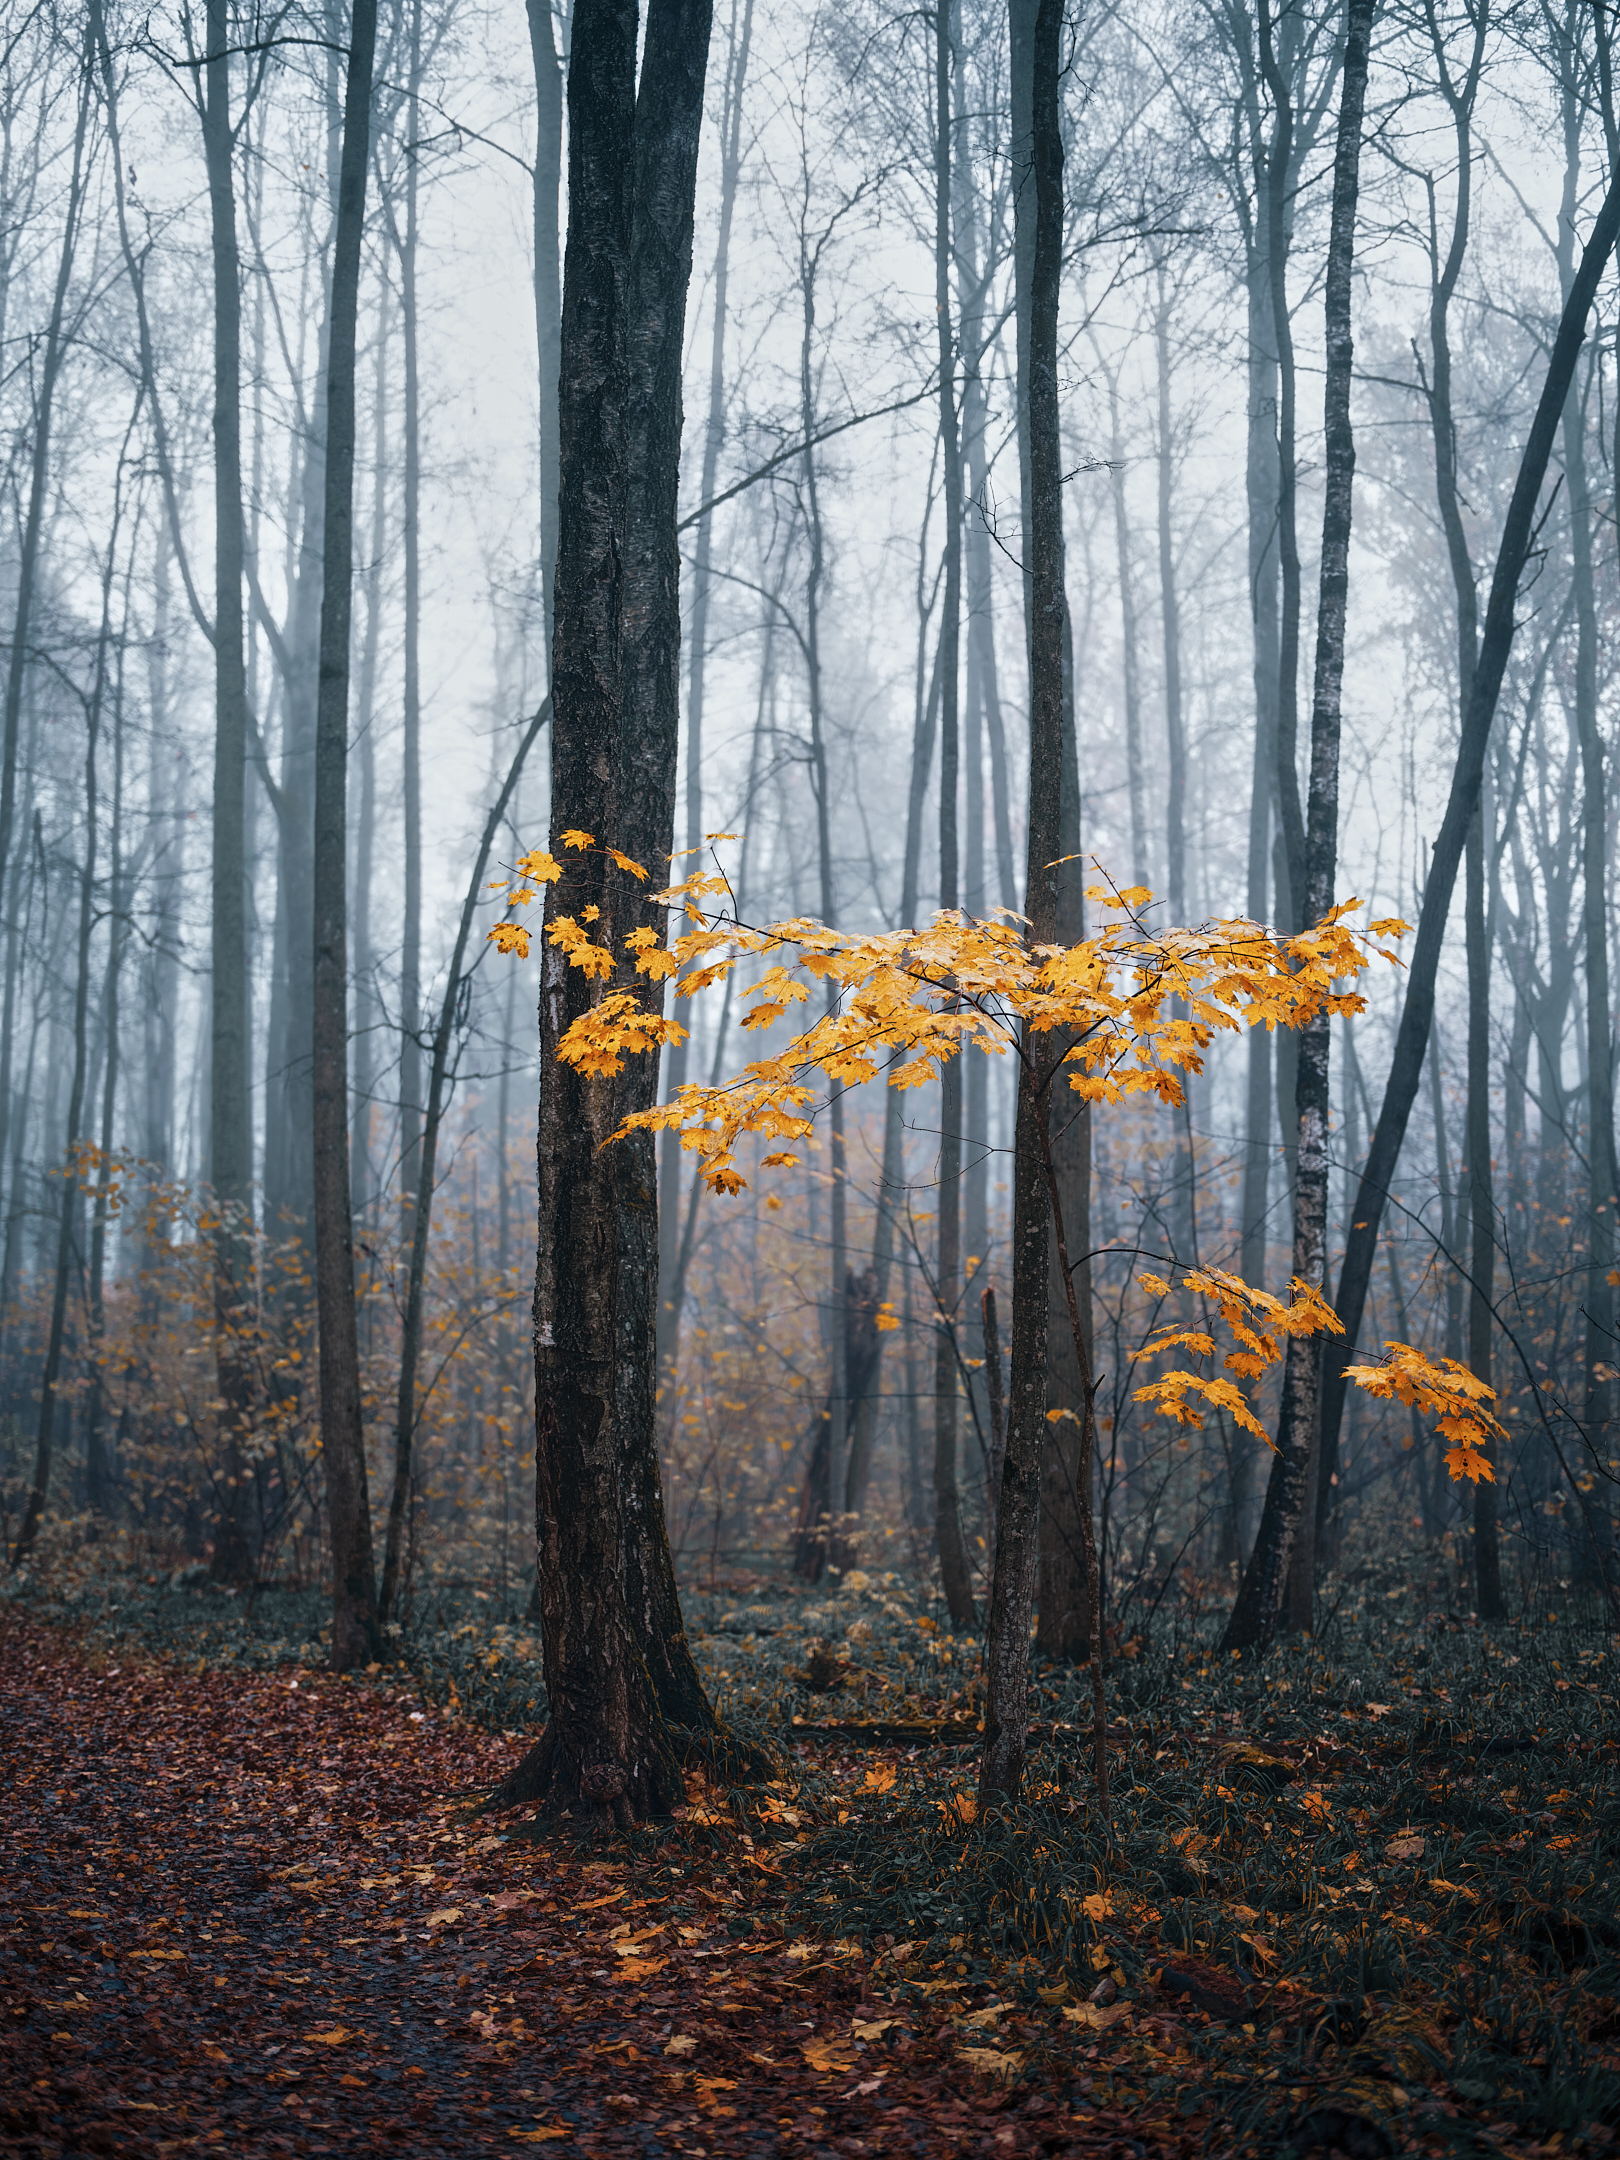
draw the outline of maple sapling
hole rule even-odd
[[[832,985],[837,995],[784,1046],[716,1085],[687,1082],[668,1102],[627,1115],[611,1138],[639,1130],[673,1130],[712,1192],[735,1195],[747,1187],[735,1150],[745,1138],[772,1143],[759,1168],[791,1168],[815,1128],[817,1078],[845,1090],[879,1077],[904,1090],[926,1085],[967,1048],[1018,1060],[1021,1091],[1032,1107],[1085,1404],[1075,1489],[1085,1492],[1095,1451],[1095,1388],[1052,1155],[1052,1101],[1059,1076],[1080,1099],[1098,1106],[1145,1094],[1174,1107],[1217,1034],[1255,1027],[1299,1029],[1317,1017],[1360,1013],[1366,1002],[1353,985],[1379,959],[1399,964],[1392,944],[1408,927],[1396,918],[1351,927],[1354,900],[1337,905],[1314,929],[1286,938],[1243,918],[1188,928],[1147,926],[1148,890],[1102,883],[1087,889],[1105,921],[1094,935],[1068,946],[1032,942],[1023,919],[1001,910],[988,920],[942,912],[924,929],[858,935],[802,917],[759,927],[740,921],[725,873],[704,871],[657,895],[676,929],[667,944],[645,927],[628,935],[625,958],[654,993],[674,977],[677,999],[691,999],[748,966],[740,1025],[757,1034],[808,1005],[813,987]],[[1285,1338],[1340,1330],[1319,1286],[1295,1282],[1287,1303],[1219,1269],[1187,1273],[1183,1287],[1213,1302],[1238,1343],[1224,1360],[1230,1379],[1179,1367],[1141,1385],[1136,1397],[1161,1414],[1193,1427],[1217,1409],[1271,1444],[1239,1385],[1278,1361]],[[554,918],[549,942],[593,984],[592,1001],[559,1039],[558,1058],[581,1073],[608,1076],[685,1032],[621,981],[619,957],[594,936],[595,909]],[[1453,1477],[1489,1478],[1490,1390],[1448,1360],[1437,1365],[1407,1344],[1391,1344],[1388,1363],[1352,1368],[1351,1377],[1375,1396],[1395,1395],[1438,1416]],[[1099,1572],[1089,1509],[1081,1509],[1088,1577],[1095,1758],[1100,1793],[1107,1789]],[[567,872],[547,851],[523,856],[493,939],[503,952],[528,953],[529,930],[510,913]],[[1216,1340],[1208,1329],[1166,1328],[1139,1355],[1179,1350],[1213,1358]],[[597,848],[591,834],[567,833],[567,845],[583,853]],[[647,873],[610,848],[613,862],[640,878]],[[1169,1283],[1144,1278],[1158,1295]]]

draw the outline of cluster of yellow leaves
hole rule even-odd
[[[740,1024],[751,1032],[770,1027],[829,984],[837,994],[831,1011],[802,1029],[780,1054],[753,1062],[722,1086],[687,1085],[670,1103],[631,1116],[625,1125],[675,1129],[712,1190],[731,1194],[745,1187],[734,1151],[742,1136],[797,1142],[812,1134],[815,1078],[848,1089],[886,1072],[890,1086],[915,1087],[937,1078],[944,1064],[972,1044],[989,1055],[1025,1055],[1031,1039],[1058,1037],[1058,1066],[1072,1091],[1098,1102],[1145,1092],[1178,1104],[1182,1072],[1198,1073],[1215,1034],[1254,1025],[1298,1027],[1321,1012],[1360,1012],[1364,999],[1348,987],[1377,957],[1396,958],[1380,941],[1406,928],[1392,919],[1356,932],[1345,920],[1356,903],[1341,905],[1311,933],[1283,940],[1245,919],[1153,932],[1134,911],[1146,895],[1093,887],[1091,896],[1110,918],[1096,936],[1072,947],[1031,945],[1018,917],[977,921],[942,912],[926,930],[849,936],[805,918],[754,928],[737,920],[725,877],[703,873],[657,896],[688,925],[666,948],[644,929],[626,941],[636,973],[655,983],[675,974],[677,997],[690,998],[748,965]],[[624,1057],[670,1039],[671,1025],[623,990],[604,997],[570,1027],[558,1054],[587,1072],[615,1073]],[[567,917],[547,933],[575,965],[600,970],[602,954]],[[789,1147],[765,1155],[763,1167],[788,1167],[799,1160]]]
[[[1493,1480],[1487,1445],[1504,1431],[1486,1405],[1495,1402],[1495,1392],[1453,1359],[1432,1360],[1412,1346],[1390,1341],[1383,1363],[1347,1367],[1346,1378],[1379,1399],[1394,1398],[1435,1416],[1441,1436],[1450,1443],[1444,1460],[1453,1479]],[[1209,1268],[1185,1273],[1182,1286],[1215,1305],[1238,1345],[1222,1361],[1240,1379],[1255,1380],[1283,1358],[1285,1338],[1344,1333],[1342,1324],[1319,1290],[1295,1278],[1287,1304],[1224,1270]],[[1178,1368],[1135,1390],[1133,1397],[1183,1425],[1200,1426],[1205,1408],[1227,1412],[1241,1428],[1272,1445],[1238,1382]],[[1217,1342],[1209,1328],[1169,1326],[1157,1330],[1133,1357],[1145,1360],[1178,1349],[1205,1358],[1214,1356]],[[1137,1280],[1154,1297],[1169,1297],[1173,1286],[1162,1277],[1145,1270]]]
[[[1183,1287],[1214,1303],[1239,1346],[1222,1359],[1227,1369],[1243,1379],[1254,1380],[1283,1358],[1283,1338],[1343,1332],[1342,1324],[1319,1290],[1295,1278],[1287,1303],[1219,1268],[1208,1268],[1183,1275]],[[1201,1426],[1203,1413],[1189,1397],[1230,1415],[1240,1427],[1270,1444],[1268,1436],[1237,1382],[1177,1369],[1135,1390],[1135,1398],[1185,1426]],[[1208,1329],[1168,1326],[1157,1331],[1132,1357],[1145,1360],[1177,1348],[1212,1358],[1217,1344]],[[1146,1271],[1137,1280],[1156,1298],[1171,1295],[1170,1282]]]
[[[1088,887],[1107,920],[1096,936],[1069,947],[1031,944],[1023,920],[1003,912],[985,922],[942,911],[926,930],[848,936],[805,917],[756,929],[739,921],[729,880],[706,871],[654,896],[687,927],[667,945],[643,925],[626,937],[624,959],[653,989],[673,975],[681,999],[718,985],[746,963],[757,970],[743,988],[742,1027],[758,1032],[807,1004],[814,986],[835,988],[834,1005],[776,1056],[756,1060],[724,1085],[686,1084],[670,1102],[629,1116],[620,1128],[675,1129],[712,1191],[735,1194],[747,1185],[734,1156],[742,1137],[801,1142],[813,1134],[814,1076],[845,1089],[887,1073],[891,1087],[922,1086],[971,1044],[990,1055],[1027,1055],[1032,1039],[1059,1037],[1056,1069],[1075,1093],[1099,1103],[1142,1092],[1179,1105],[1182,1073],[1198,1073],[1215,1034],[1255,1026],[1299,1028],[1322,1013],[1357,1014],[1366,1002],[1350,985],[1409,927],[1393,917],[1352,929],[1353,900],[1335,907],[1314,930],[1285,939],[1244,918],[1156,931],[1144,925],[1145,888]],[[1185,1275],[1184,1286],[1215,1304],[1237,1343],[1222,1362],[1235,1379],[1176,1369],[1136,1390],[1137,1398],[1184,1425],[1198,1426],[1207,1409],[1224,1411],[1253,1436],[1268,1438],[1240,1385],[1280,1361],[1284,1338],[1343,1330],[1320,1291],[1296,1279],[1286,1303],[1218,1268]],[[1452,1477],[1490,1478],[1486,1441],[1500,1429],[1483,1405],[1495,1395],[1448,1359],[1438,1366],[1407,1345],[1392,1344],[1384,1365],[1352,1368],[1348,1376],[1376,1396],[1394,1396],[1437,1414]],[[686,1033],[628,988],[606,991],[568,1028],[557,1054],[582,1072],[605,1076]],[[622,963],[589,932],[600,911],[591,905],[551,923],[548,940],[594,982],[606,983]],[[546,850],[521,857],[507,907],[525,905],[565,870]],[[1207,1328],[1159,1330],[1138,1357],[1180,1349],[1213,1358],[1217,1344]],[[528,954],[528,931],[506,920],[489,933],[501,951]],[[603,850],[621,870],[645,881],[646,869],[612,847]],[[761,1167],[790,1167],[800,1160],[791,1148],[773,1148]],[[592,834],[567,830],[565,849],[594,850]],[[1143,1287],[1165,1297],[1171,1285],[1148,1274]]]
[[[836,1008],[801,1031],[787,1048],[717,1087],[688,1086],[672,1101],[627,1122],[676,1129],[716,1192],[743,1189],[733,1150],[742,1135],[800,1141],[811,1134],[812,1075],[845,1089],[873,1078],[886,1066],[893,1087],[921,1086],[971,1043],[991,1055],[1022,1054],[1026,1037],[1062,1037],[1062,1075],[1074,1091],[1098,1102],[1144,1091],[1178,1104],[1183,1071],[1197,1073],[1215,1033],[1254,1025],[1298,1027],[1322,1011],[1357,1013],[1365,1001],[1347,988],[1377,957],[1396,958],[1381,942],[1407,928],[1392,918],[1356,932],[1345,920],[1357,903],[1347,902],[1302,936],[1282,940],[1247,920],[1224,920],[1195,929],[1150,930],[1137,912],[1150,896],[1141,888],[1094,887],[1089,894],[1109,919],[1098,935],[1072,947],[1032,945],[1016,916],[981,922],[942,912],[926,930],[850,936],[803,917],[756,929],[737,920],[728,879],[703,872],[655,896],[687,927],[667,945],[643,926],[626,938],[623,960],[652,986],[677,975],[677,997],[691,998],[749,965],[740,1024],[757,1032],[806,1004],[817,985],[836,988]],[[603,1074],[683,1033],[626,989],[606,994],[571,1025],[558,1054],[583,1071]],[[594,980],[606,981],[620,962],[588,932],[595,910],[555,919],[548,940]],[[540,850],[519,859],[517,882],[501,881],[513,908],[565,874],[555,857]],[[528,931],[506,920],[489,933],[502,951],[528,953]],[[568,849],[594,849],[593,836],[572,830],[561,836]],[[642,879],[643,867],[609,847],[616,866]],[[799,1158],[783,1149],[766,1156],[765,1166],[791,1166]]]
[[[1434,1361],[1412,1346],[1390,1340],[1385,1346],[1387,1358],[1378,1365],[1349,1367],[1346,1376],[1378,1399],[1395,1399],[1436,1417],[1439,1433],[1450,1442],[1444,1458],[1453,1480],[1495,1481],[1487,1450],[1491,1439],[1505,1438],[1504,1429],[1486,1406],[1496,1400],[1495,1391],[1450,1357]]]

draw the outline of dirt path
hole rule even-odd
[[[100,1664],[51,1632],[11,1619],[0,1624],[0,1698],[7,1895],[0,1916],[0,2153],[139,2156],[216,2148],[242,2154],[478,2154],[546,2144],[562,2155],[1136,2154],[1148,2149],[1119,2117],[1069,2114],[1063,2094],[1006,2096],[966,2070],[916,2012],[861,2000],[863,1966],[783,1938],[768,1859],[708,1860],[672,1843],[637,1865],[500,1839],[456,1803],[508,1767],[514,1743],[423,1716],[409,1697],[311,1675],[253,1675]]]

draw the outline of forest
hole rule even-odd
[[[815,0],[158,0],[8,0],[0,29],[0,1694],[9,1893],[0,1912],[0,2153],[479,2153],[532,2142],[582,2154],[1602,2155],[1620,2134],[1620,1262],[1612,766],[1620,645],[1620,124],[1607,0]]]

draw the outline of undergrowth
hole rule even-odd
[[[707,1796],[686,1835],[754,1836],[749,1865],[772,1875],[755,1919],[862,1964],[869,1994],[957,2019],[965,2057],[988,2075],[1065,2087],[1073,2103],[1201,2119],[1219,2149],[1494,2152],[1516,2138],[1601,2151],[1620,2125],[1620,1744],[1611,1637],[1577,1604],[1532,1626],[1486,1628],[1447,1610],[1424,1610],[1395,1569],[1341,1589],[1324,1633],[1257,1659],[1218,1656],[1219,1617],[1160,1611],[1109,1663],[1111,1802],[1099,1808],[1092,1779],[1085,1674],[1038,1665],[1027,1787],[1018,1806],[977,1813],[978,1641],[949,1635],[929,1594],[899,1576],[858,1573],[818,1589],[762,1578],[684,1601],[693,1648],[718,1711],[735,1731],[772,1747],[783,1774],[766,1793]],[[111,1544],[67,1567],[39,1567],[9,1594],[105,1646],[241,1668],[325,1662],[325,1607],[312,1593],[228,1597],[196,1570],[132,1572]],[[538,1639],[511,1598],[463,1584],[422,1599],[396,1645],[428,1710],[518,1734],[544,1718]]]

